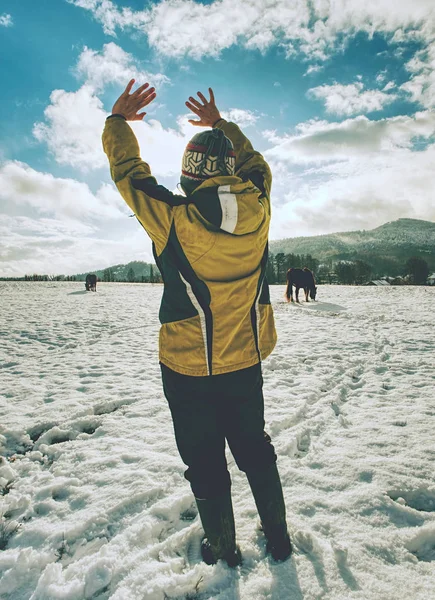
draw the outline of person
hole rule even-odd
[[[258,510],[269,553],[278,561],[288,559],[292,550],[286,522],[285,506],[274,448],[265,430],[261,361],[271,353],[276,343],[274,320],[265,273],[268,251],[271,175],[269,166],[237,126],[221,118],[211,87],[209,101],[198,91],[198,100],[191,96],[185,104],[200,120],[189,120],[194,126],[210,128],[195,135],[187,145],[182,161],[181,187],[186,195],[176,195],[157,183],[148,164],[141,159],[138,143],[127,121],[140,121],[145,115],[144,109],[157,95],[147,82],[132,93],[132,79],[113,107],[112,114],[107,118],[103,135],[103,146],[109,160],[112,178],[122,196],[152,240],[153,253],[164,283],[160,312],[159,356],[164,392],[171,412],[178,451],[187,468],[185,475],[191,486],[205,534],[201,544],[202,559],[209,565],[222,558],[232,567],[241,563],[241,553],[236,541],[230,477],[225,456],[226,439],[239,468],[246,473]]]

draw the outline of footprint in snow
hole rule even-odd
[[[435,512],[435,490],[429,490],[426,488],[421,488],[413,491],[393,490],[386,493],[392,500],[405,507],[408,507],[421,512]]]
[[[334,402],[331,402],[330,406],[334,412],[335,416],[337,416],[338,417],[341,413],[339,406]]]
[[[304,553],[309,554],[317,550],[317,543],[312,533],[305,531],[300,530],[293,534],[292,539],[294,543],[298,548],[300,550]]]
[[[202,560],[201,555],[201,536],[199,533],[195,533],[195,535],[191,535],[186,546],[186,554],[187,560],[190,565],[196,564]]]
[[[196,508],[197,507],[192,504],[193,505],[180,513],[180,519],[183,521],[193,521],[196,517],[198,513]]]
[[[306,430],[297,440],[297,451],[296,456],[297,458],[301,458],[305,456],[308,452],[310,448],[311,443],[311,439],[310,432]]]
[[[348,393],[348,389],[346,386],[342,386],[339,393],[339,398],[340,402],[344,403],[347,402],[348,398],[347,399]]]
[[[364,379],[356,378],[353,375],[352,377],[352,381],[353,382],[349,383],[349,388],[353,389],[351,390],[356,390],[362,388],[365,384],[366,383]]]
[[[34,426],[28,429],[27,432],[29,436],[33,443],[36,443],[42,435],[58,424],[54,422],[45,423]]]
[[[46,429],[45,426],[41,426],[40,429],[35,429],[32,433],[35,440],[33,449],[39,449],[44,445],[49,446],[75,440],[84,434],[90,436],[94,434],[101,424],[100,420],[96,419],[93,417],[82,419],[76,421],[61,425],[55,425]]]
[[[129,401],[121,400],[117,399],[119,400],[114,400],[101,403],[94,406],[93,410],[95,415],[99,415],[110,414],[118,410],[123,407],[134,403],[137,400]]]
[[[395,388],[395,386],[388,382],[383,382],[382,385],[382,389],[386,390],[387,391],[394,390]]]
[[[366,483],[371,483],[373,480],[373,472],[371,471],[362,471],[359,475],[359,481]]]

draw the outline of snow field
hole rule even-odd
[[[81,283],[0,283],[0,515],[0,599],[5,600],[159,600],[163,599],[274,600],[423,599],[435,598],[435,482],[434,477],[435,375],[434,288],[375,288],[319,286],[318,303],[290,305],[283,302],[284,286],[271,287],[279,340],[276,351],[264,363],[266,428],[275,443],[295,552],[291,560],[278,566],[265,556],[265,541],[257,528],[258,518],[246,479],[228,453],[238,538],[244,557],[243,566],[233,571],[221,563],[211,568],[200,561],[199,548],[202,528],[175,444],[169,410],[162,392],[157,355],[158,310],[162,287],[157,285],[99,284],[97,294],[83,292]]]

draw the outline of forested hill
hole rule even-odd
[[[393,276],[401,274],[404,266],[410,257],[416,256],[426,259],[431,271],[435,271],[435,223],[416,219],[401,219],[385,224],[373,230],[346,232],[307,237],[289,238],[270,242],[270,251],[275,255],[279,253],[301,255],[310,255],[321,263],[331,264],[343,260],[362,260],[372,265],[374,273],[385,274]],[[135,281],[140,281],[143,277],[149,279],[151,264],[141,261],[134,261],[127,264],[116,265],[106,269],[92,270],[101,280],[118,281],[126,281],[133,273]],[[87,273],[75,275],[78,280],[84,280]],[[157,267],[152,264],[154,277],[158,275]]]
[[[113,281],[126,281],[130,279],[129,274],[134,276],[135,280],[140,281],[142,277],[149,278],[150,273],[156,275],[157,269],[156,265],[151,265],[148,263],[141,261],[133,261],[126,264],[120,264],[109,267],[105,269],[91,270],[85,273],[78,274],[75,276],[77,280],[85,280],[87,273],[95,273],[100,280]],[[152,266],[153,271],[149,270]]]
[[[289,238],[270,242],[270,251],[275,254],[279,253],[305,255],[309,254],[323,263],[333,263],[343,260],[362,260],[372,265],[378,270],[388,272],[392,275],[398,274],[400,270],[410,257],[417,256],[425,259],[431,269],[435,271],[435,223],[422,220],[402,218],[385,224],[372,230],[345,232],[307,237]]]

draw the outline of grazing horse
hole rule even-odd
[[[313,274],[306,266],[304,269],[296,268],[290,268],[287,272],[287,286],[286,295],[287,301],[293,302],[293,285],[296,289],[296,302],[300,303],[298,297],[300,287],[303,288],[305,293],[305,301],[309,302],[308,294],[312,300],[315,300],[317,289]]]
[[[87,274],[85,284],[86,291],[91,291],[96,292],[97,278],[98,277],[94,274]]]

